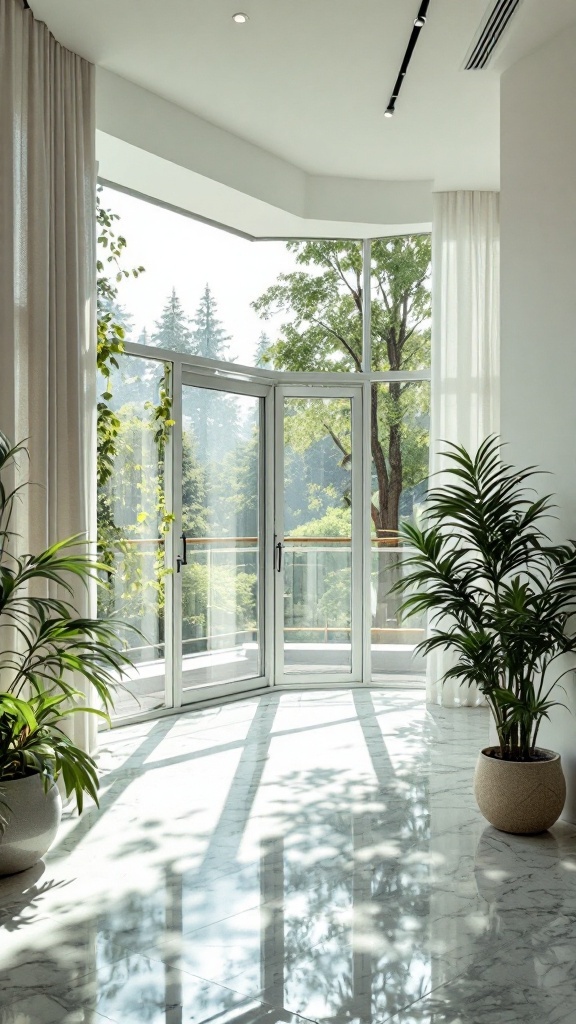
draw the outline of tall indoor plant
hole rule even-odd
[[[476,779],[476,793],[482,812],[499,827],[509,831],[538,831],[549,826],[561,812],[566,792],[558,755],[536,747],[540,724],[558,702],[552,694],[559,677],[572,670],[556,668],[559,657],[576,652],[576,543],[552,544],[542,527],[554,507],[550,496],[535,498],[529,486],[535,467],[518,470],[503,462],[499,438],[489,437],[472,457],[462,446],[447,444],[447,483],[429,493],[423,528],[404,523],[400,534],[411,550],[404,562],[405,574],[395,588],[404,592],[402,610],[406,613],[430,613],[431,634],[416,649],[425,654],[439,649],[453,652],[456,658],[443,677],[477,685],[487,701],[496,726],[499,747],[487,748],[480,756]],[[510,808],[504,808],[504,788],[510,789]],[[519,790],[520,780],[525,779],[527,790]]]
[[[54,837],[60,819],[60,800],[56,783],[60,776],[67,796],[74,796],[80,812],[85,792],[97,801],[98,777],[94,759],[71,740],[66,731],[66,723],[73,715],[87,713],[108,718],[116,688],[130,663],[119,640],[120,623],[78,616],[73,603],[74,584],[88,585],[97,580],[100,567],[86,550],[81,537],[73,537],[55,544],[39,554],[17,554],[19,539],[11,528],[12,515],[22,487],[6,488],[6,476],[19,454],[25,451],[22,443],[13,447],[0,431],[0,875],[30,867],[47,850]],[[93,687],[99,706],[89,706],[77,683],[80,679]]]

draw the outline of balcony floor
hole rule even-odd
[[[495,831],[480,817],[471,791],[476,750],[488,740],[488,718],[485,709],[448,710],[425,706],[422,691],[344,690],[276,694],[124,727],[101,737],[102,809],[89,807],[80,820],[68,811],[57,842],[42,866],[0,881],[0,1024],[265,1024],[321,1022],[343,1024],[570,1024],[576,1019],[576,828],[562,823],[540,837],[513,837]]]

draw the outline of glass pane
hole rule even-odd
[[[391,592],[391,588],[401,574],[405,550],[399,546],[397,531],[401,521],[418,522],[426,501],[429,449],[429,418],[430,382],[392,382],[387,384],[372,383],[372,411],[371,434],[372,462],[372,626],[372,679],[387,678],[396,675],[417,675],[423,673],[423,660],[413,660],[413,647],[424,637],[425,621],[412,618],[404,622],[399,613],[400,596]]]
[[[290,675],[351,672],[351,617],[352,569],[351,534],[351,400],[344,398],[286,398],[284,408],[284,654],[285,672]]]
[[[183,450],[182,483],[183,527],[186,538],[187,564],[182,567],[182,649],[184,690],[261,676],[262,648],[260,615],[261,533],[260,521],[261,405],[264,399],[185,385],[183,389]]]
[[[315,240],[283,243],[296,265],[291,272],[282,274],[256,302],[256,308],[265,319],[273,316],[270,353],[274,369],[295,372],[339,371],[354,372],[362,369],[363,316],[362,311],[362,243],[354,240]]]
[[[426,234],[385,238],[374,240],[371,247],[371,369],[376,372],[425,369],[430,367],[430,346],[431,304],[430,283],[431,261],[431,236]]]
[[[102,205],[119,215],[118,231],[129,240],[127,258],[133,252],[145,270],[138,278],[128,277],[119,281],[115,314],[123,321],[128,341],[222,361],[234,361],[244,365],[291,370],[360,370],[362,334],[361,293],[362,250],[360,241],[320,241],[309,242],[252,241],[149,202],[105,187],[101,194]]]
[[[115,441],[110,474],[98,491],[98,532],[100,559],[116,570],[106,581],[106,586],[98,589],[99,615],[114,615],[138,628],[144,637],[130,636],[130,652],[135,667],[127,684],[130,692],[120,691],[116,701],[116,716],[120,718],[164,706],[165,668],[165,584],[167,572],[164,560],[164,531],[166,524],[166,497],[164,493],[164,462],[160,444],[156,437],[157,427],[153,414],[160,400],[160,387],[165,381],[165,366],[159,362],[122,355],[117,357],[119,366],[111,372],[109,407],[118,418],[118,431]]]

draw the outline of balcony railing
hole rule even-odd
[[[286,645],[349,643],[351,630],[351,536],[313,536],[289,535],[285,537],[285,568],[284,641]],[[183,609],[183,654],[194,655],[258,642],[257,615],[257,600],[222,614],[210,592],[210,568],[229,571],[231,589],[237,572],[258,576],[259,540],[257,536],[219,536],[187,537],[188,565],[201,564],[206,566],[208,592],[193,594],[194,605]],[[372,646],[379,647],[394,645],[414,646],[424,635],[424,622],[411,622],[408,626],[396,619],[397,599],[390,602],[390,615],[382,604],[376,609],[378,577],[387,570],[382,563],[395,558],[397,573],[401,566],[401,556],[409,550],[398,543],[398,536],[390,531],[384,535],[372,538],[373,561],[372,574],[373,585],[372,612],[379,614],[370,630]],[[165,543],[164,537],[126,537],[117,543],[118,557],[128,548],[149,555]],[[142,660],[154,653],[163,656],[163,629],[143,630],[150,638],[150,645],[133,647],[133,653]],[[163,619],[163,610],[150,605],[147,611],[147,621]],[[116,597],[117,611],[122,618],[123,607],[130,608],[124,595],[120,590]],[[338,592],[332,600],[328,590],[336,578]],[[240,555],[248,557],[242,564],[237,564]],[[200,628],[194,636],[194,620]]]

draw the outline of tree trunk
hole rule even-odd
[[[379,434],[378,411],[378,385],[374,382],[371,386],[371,446],[378,487],[378,506],[372,506],[372,517],[377,537],[393,545],[393,539],[399,528],[399,506],[402,489],[403,472],[400,422],[394,422],[388,425],[388,437],[380,439]],[[378,545],[376,609],[373,619],[373,627],[379,629],[397,625],[399,604],[401,599],[398,594],[390,594],[390,590],[400,575],[400,557],[389,552],[388,543]],[[397,408],[400,402],[401,384],[394,381],[389,383],[389,394]],[[388,463],[385,456],[382,441],[388,443]],[[378,643],[378,633],[372,638]]]
[[[403,483],[403,472],[401,424],[399,419],[387,425],[386,436],[379,438],[379,384],[371,383],[371,453],[377,481],[377,500],[371,504],[371,514],[376,536],[381,542],[378,546],[375,560],[377,565],[376,608],[372,623],[374,630],[398,626],[398,609],[401,599],[399,595],[390,593],[390,589],[399,577],[401,570],[401,558],[389,549],[395,547],[395,538],[399,525],[399,507]],[[393,380],[388,386],[393,405],[398,411],[401,397],[401,384]],[[344,452],[342,445],[332,432],[327,428],[337,446]],[[373,634],[373,642],[378,642],[379,634]]]

